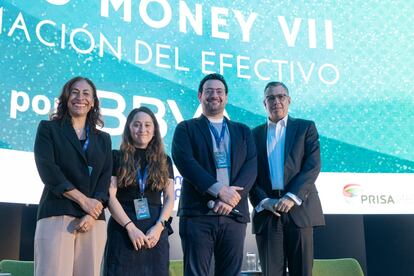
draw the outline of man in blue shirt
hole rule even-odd
[[[267,122],[255,128],[253,134],[257,149],[258,157],[258,176],[250,194],[250,200],[254,207],[253,220],[253,232],[256,236],[256,240],[261,264],[264,275],[284,276],[288,267],[290,276],[299,276],[312,275],[313,255],[313,226],[324,225],[324,218],[315,182],[320,170],[320,154],[319,137],[314,122],[306,120],[293,118],[287,114],[291,100],[288,89],[282,82],[270,82],[265,86],[263,102],[268,114]]]

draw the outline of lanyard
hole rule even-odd
[[[83,151],[86,152],[88,148],[89,144],[89,126],[86,126],[86,138],[85,142],[83,146]]]
[[[210,121],[209,122],[209,126],[212,133],[214,137],[216,143],[217,149],[219,148],[222,141],[223,141],[226,129],[226,122],[223,118],[223,121],[220,136],[219,136],[218,132],[215,127],[214,127]]]
[[[139,167],[137,170],[137,180],[141,194],[141,197],[143,197],[148,175],[148,166],[146,166],[144,170],[144,174],[142,175],[141,176],[141,171]]]

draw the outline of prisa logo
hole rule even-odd
[[[367,195],[363,194],[365,195],[361,195],[361,204],[384,204],[395,204],[395,202],[392,196],[390,195],[383,195],[385,194],[377,195],[373,194]]]
[[[358,196],[360,194],[361,190],[361,186],[358,184],[348,184],[343,187],[343,195],[348,198],[352,198]]]
[[[342,192],[345,197],[346,201],[349,203],[354,203],[354,204],[359,201],[360,204],[367,205],[390,204],[395,204],[395,202],[392,196],[391,195],[379,194],[373,194],[363,193],[363,190],[360,184],[348,184],[343,187],[343,191]]]

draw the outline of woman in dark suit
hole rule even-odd
[[[169,254],[168,231],[169,224],[168,219],[173,208],[174,198],[173,172],[171,159],[165,153],[158,123],[152,111],[144,106],[131,111],[127,118],[119,151],[114,151],[113,162],[114,160],[113,175],[110,188],[109,210],[112,216],[108,223],[108,238],[105,256],[105,276],[151,275],[164,276],[168,275]],[[161,203],[161,193],[163,198]]]
[[[109,198],[109,188],[112,166],[111,141],[108,134],[95,128],[103,125],[100,114],[99,102],[95,85],[87,78],[75,77],[65,84],[60,95],[56,112],[51,115],[50,121],[41,121],[38,127],[34,148],[34,154],[37,167],[41,179],[45,186],[39,203],[35,239],[35,273],[39,276],[85,276],[99,276],[106,238],[106,225],[103,210],[103,205]]]

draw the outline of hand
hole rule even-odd
[[[103,209],[103,205],[102,204],[99,200],[92,198],[85,197],[87,198],[82,201],[81,207],[84,211],[95,219],[97,219],[101,213]]]
[[[132,243],[135,250],[137,250],[147,248],[149,247],[149,242],[147,238],[143,232],[136,227],[134,223],[129,223],[126,227],[127,232],[130,239]]]
[[[151,248],[155,247],[159,240],[161,234],[164,228],[160,222],[158,222],[150,228],[146,233],[146,236],[149,242],[149,247],[147,248]]]
[[[87,197],[81,192],[77,189],[76,188],[71,190],[70,190],[63,193],[63,196],[75,202],[88,214],[94,218],[97,219],[101,213],[103,209],[103,206],[101,202],[96,199]]]
[[[280,217],[280,215],[277,211],[276,213],[276,208],[278,203],[278,199],[273,199],[269,198],[263,202],[262,207],[266,210],[270,211],[271,212],[276,216]]]
[[[228,204],[229,205],[234,208],[239,202],[241,198],[241,197],[238,191],[242,191],[244,189],[243,187],[233,186],[223,186],[219,192],[218,195],[219,199],[223,202]]]
[[[92,217],[90,215],[86,215],[80,219],[78,224],[75,227],[75,231],[82,232],[80,233],[85,233],[89,231],[95,224],[96,220]]]
[[[284,196],[284,197],[280,199],[275,209],[276,209],[276,211],[284,213],[288,213],[293,206],[295,205],[294,201],[290,198],[286,196]]]
[[[215,203],[215,205],[213,209],[214,212],[220,215],[229,215],[233,208],[233,207],[228,204],[225,203],[219,200],[216,200]]]

